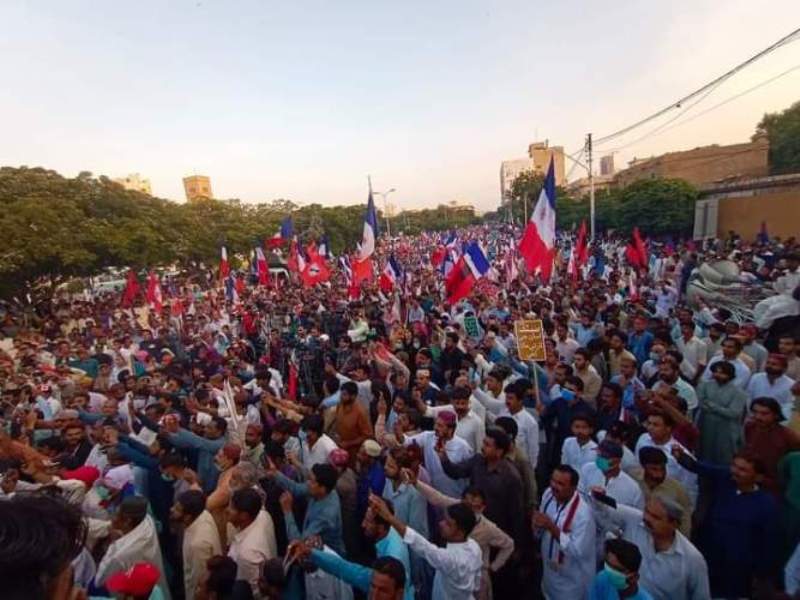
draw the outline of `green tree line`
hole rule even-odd
[[[17,293],[35,280],[56,283],[64,278],[94,275],[109,267],[130,267],[138,269],[195,262],[217,264],[221,244],[225,244],[233,263],[237,256],[248,256],[253,247],[274,234],[285,216],[292,215],[295,232],[303,243],[327,234],[335,254],[354,247],[362,235],[365,204],[346,206],[299,205],[284,199],[255,204],[231,200],[208,200],[190,203],[178,203],[127,190],[105,176],[95,177],[87,171],[69,179],[47,168],[1,167],[0,172],[0,229],[4,237],[0,255],[0,296]],[[443,205],[436,208],[399,213],[390,223],[393,233],[458,227],[478,221],[471,210],[457,210]],[[379,213],[381,228],[385,225],[383,215]]]
[[[596,226],[599,232],[612,230],[624,233],[630,232],[635,226],[648,235],[687,235],[691,233],[694,216],[694,205],[698,195],[696,189],[686,181],[677,179],[649,179],[636,182],[626,187],[599,191],[595,194]],[[524,223],[533,211],[543,184],[543,176],[530,172],[522,172],[513,182],[511,190],[511,208],[515,222]],[[556,191],[556,211],[557,227],[561,230],[571,230],[579,226],[581,220],[590,220],[590,205],[588,197],[578,198],[560,186]],[[508,220],[509,209],[507,204],[486,216],[491,220]]]

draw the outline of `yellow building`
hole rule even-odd
[[[187,201],[191,202],[203,199],[209,199],[213,198],[210,180],[209,176],[197,175],[185,177],[184,176],[183,181]]]
[[[136,191],[150,195],[152,195],[150,180],[141,177],[140,173],[132,173],[125,177],[112,179],[113,181],[122,185],[127,190]]]
[[[565,183],[565,163],[564,150],[562,146],[549,146],[548,140],[543,142],[534,142],[529,145],[528,152],[530,158],[533,164],[533,171],[545,176],[552,157],[554,164],[555,184],[562,187]]]

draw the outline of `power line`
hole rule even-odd
[[[683,104],[714,89],[737,73],[778,49],[800,38],[800,27],[763,50],[754,55],[705,85],[654,113],[630,125],[594,141],[595,145],[599,145],[623,135],[671,111],[682,108]]]

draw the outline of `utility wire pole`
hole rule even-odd
[[[593,172],[593,156],[592,133],[588,133],[586,140],[587,161],[590,197],[590,238],[593,242],[595,238],[595,194]]]

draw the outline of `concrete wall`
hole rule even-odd
[[[717,235],[723,235],[733,229],[745,239],[754,239],[760,229],[762,221],[766,221],[768,234],[784,238],[792,236],[800,237],[800,187],[792,189],[770,192],[765,190],[753,195],[719,198],[717,213]]]
[[[615,177],[616,185],[623,187],[641,179],[662,178],[677,178],[686,180],[695,185],[700,185],[734,178],[759,177],[768,175],[768,153],[769,145],[766,137],[762,136],[751,142],[724,146],[715,145],[702,147],[686,151],[668,153],[657,157],[633,162],[630,167],[617,173]]]

